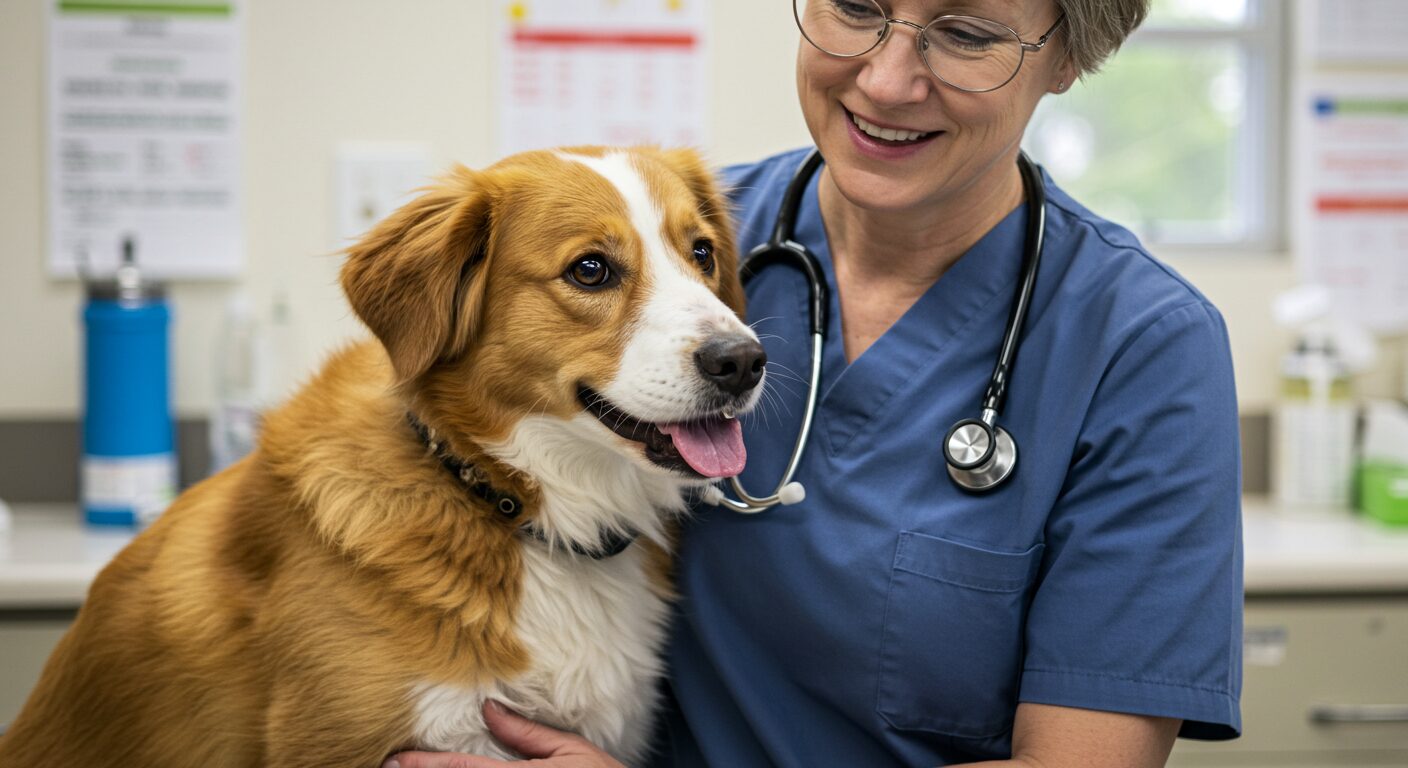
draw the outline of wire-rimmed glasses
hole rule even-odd
[[[840,58],[855,58],[868,53],[886,40],[894,23],[915,29],[917,51],[929,70],[940,80],[957,89],[970,92],[988,92],[1002,87],[1015,77],[1027,52],[1040,52],[1065,18],[1064,12],[1035,43],[1024,42],[1013,29],[1001,23],[977,17],[958,15],[941,15],[923,26],[906,20],[893,18],[874,0],[793,0],[794,16],[804,38],[823,53]]]

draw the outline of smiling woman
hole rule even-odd
[[[1042,255],[1013,368],[991,373],[1018,287],[1028,220],[1017,150],[1035,107],[1099,68],[1147,14],[1147,2],[1081,0],[793,0],[798,42],[796,83],[803,116],[824,164],[803,188],[790,239],[816,256],[831,316],[821,352],[821,396],[796,478],[808,487],[805,501],[750,517],[702,506],[683,534],[679,609],[670,654],[670,724],[658,764],[736,766],[1026,764],[1121,768],[1162,765],[1176,736],[1230,739],[1238,731],[1240,588],[1237,412],[1225,329],[1219,314],[1195,288],[1149,255],[1128,231],[1091,213],[1040,174],[1045,195]],[[948,426],[971,413],[990,377],[1009,393],[1001,421],[1022,446],[1022,458],[1008,483],[981,495],[962,490],[946,474],[939,447]],[[765,269],[747,283],[749,315],[778,371],[809,371],[805,280],[786,269]],[[784,195],[808,149],[729,169],[743,252],[769,239]],[[743,419],[750,460],[740,478],[752,487],[782,475],[805,409],[799,386],[782,391],[772,420]]]

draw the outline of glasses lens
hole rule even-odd
[[[794,0],[794,16],[803,35],[812,45],[829,54],[841,56],[855,56],[866,52],[873,48],[883,36],[886,28],[886,14],[873,0]]]
[[[1013,77],[1021,64],[1023,53],[1020,41],[1012,30],[998,23],[973,17],[949,16],[937,19],[925,28],[921,48],[932,71],[947,83],[961,89],[973,91],[985,91],[1000,87]]]

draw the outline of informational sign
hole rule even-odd
[[[499,150],[504,154],[556,145],[653,143],[671,146],[701,146],[706,143],[707,103],[705,0],[514,0],[503,2],[498,40]]]
[[[1403,0],[1317,0],[1306,24],[1311,58],[1321,62],[1408,62],[1408,11]]]
[[[124,241],[132,240],[138,264],[149,277],[230,277],[241,268],[239,113],[240,0],[163,0],[157,3],[116,0],[44,0],[49,12],[47,164],[50,274],[61,276],[111,274],[120,260]]]
[[[1408,329],[1408,83],[1388,78],[1327,76],[1312,84],[1303,96],[1303,145],[1295,156],[1305,159],[1302,201],[1304,208],[1301,255],[1304,277],[1329,287],[1339,313],[1377,332],[1398,332]]]

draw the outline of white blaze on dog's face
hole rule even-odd
[[[498,453],[533,452],[509,463],[541,473],[547,445],[587,441],[629,461],[639,471],[678,483],[738,474],[746,459],[736,415],[753,408],[761,393],[766,357],[754,333],[740,319],[743,299],[726,203],[698,156],[686,150],[572,148],[515,155],[481,172],[461,168],[381,224],[351,251],[343,282],[355,309],[383,342],[415,412],[451,435],[462,435]]]
[[[610,290],[582,284],[581,276],[606,285],[616,278],[612,269],[627,270],[649,288],[640,295],[625,327],[620,362],[614,374],[584,385],[579,397],[590,413],[624,439],[641,443],[648,460],[657,465],[691,471],[707,478],[738,475],[746,458],[736,414],[751,409],[760,395],[766,357],[755,335],[716,294],[720,268],[716,240],[724,234],[705,227],[698,212],[683,209],[662,178],[647,182],[649,171],[624,152],[599,156],[562,153],[560,157],[584,165],[610,183],[616,192],[615,213],[628,221],[636,242],[628,249],[636,258],[622,259],[586,252],[567,269],[567,281],[587,290]]]

